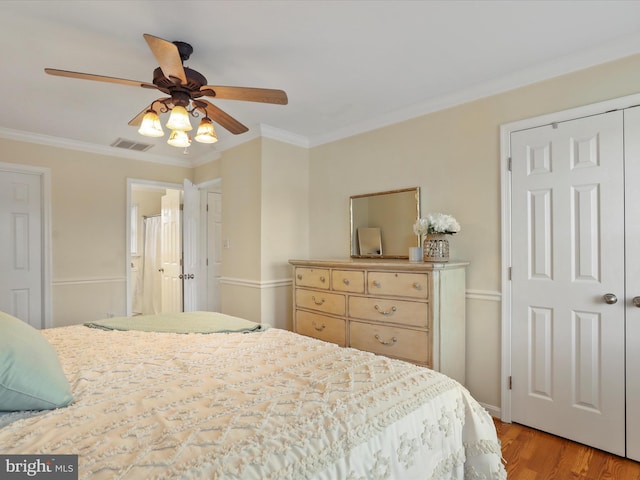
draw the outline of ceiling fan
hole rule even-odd
[[[145,40],[160,66],[154,70],[152,83],[98,75],[46,68],[45,72],[51,75],[120,84],[158,90],[169,96],[156,99],[150,105],[128,122],[131,126],[144,126],[148,116],[155,114],[156,127],[156,135],[150,134],[148,136],[160,136],[164,134],[157,115],[170,111],[186,115],[186,123],[174,129],[171,125],[176,125],[170,118],[167,126],[172,129],[172,138],[176,132],[184,134],[182,138],[186,137],[186,131],[191,130],[187,114],[197,117],[200,113],[204,115],[201,125],[212,120],[233,134],[239,134],[249,131],[247,127],[231,116],[202,97],[286,105],[289,101],[286,94],[283,90],[228,86],[213,86],[207,84],[207,79],[200,73],[183,65],[193,52],[192,46],[187,43],[178,41],[172,42],[144,33]],[[214,133],[215,140],[202,140],[209,144],[218,140]],[[189,144],[172,144],[170,136],[169,144],[182,147]]]

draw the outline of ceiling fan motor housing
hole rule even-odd
[[[173,41],[175,42],[171,42],[177,47],[180,57],[181,58],[183,62],[189,59],[191,54],[193,53],[193,49],[191,45],[187,43],[179,41]]]
[[[165,76],[160,67],[159,67],[154,70],[153,77],[153,84],[166,93],[170,93],[172,89],[182,89],[186,91],[190,91],[195,93],[199,92],[200,87],[207,84],[207,80],[203,75],[196,71],[187,67],[184,68],[184,70],[187,81],[185,85],[176,84],[170,79]]]

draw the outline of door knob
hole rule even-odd
[[[640,296],[637,296],[633,298],[632,301],[635,306],[640,308]]]
[[[617,303],[617,299],[616,295],[611,293],[608,293],[603,296],[605,303],[609,304],[613,304]]]

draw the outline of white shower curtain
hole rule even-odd
[[[161,216],[155,216],[153,217],[146,217],[144,221],[144,238],[141,286],[139,290],[142,298],[141,304],[143,314],[154,314],[161,313],[161,274],[159,270],[161,267]]]

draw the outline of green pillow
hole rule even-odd
[[[44,410],[67,406],[73,399],[68,381],[64,374],[56,352],[52,346],[40,332],[26,323],[6,313],[0,311],[0,411]]]

